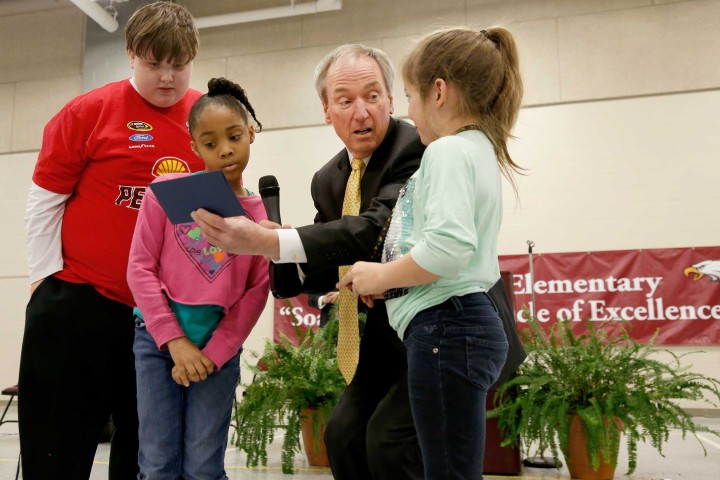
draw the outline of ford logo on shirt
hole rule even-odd
[[[149,134],[134,134],[129,137],[130,140],[136,142],[140,142],[149,141],[153,140],[153,136]]]

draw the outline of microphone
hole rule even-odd
[[[280,189],[276,177],[271,175],[260,177],[258,185],[259,187],[259,192],[266,210],[268,219],[278,224],[282,225],[279,204],[279,193]]]
[[[270,290],[274,297],[280,299],[293,297],[301,293],[302,287],[302,283],[300,279],[297,265],[293,263],[276,264],[270,261],[269,270]],[[271,175],[260,177],[258,186],[260,195],[267,213],[268,220],[276,223],[282,225],[280,212],[279,197],[279,193],[280,189],[276,177]]]

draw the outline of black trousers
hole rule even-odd
[[[361,342],[358,369],[353,380],[344,391],[327,424],[325,438],[331,469],[335,480],[423,480],[423,464],[410,408],[407,384],[407,362],[404,346],[388,322],[384,302],[376,300],[376,306],[368,311],[368,316]]]
[[[110,416],[116,429],[111,444],[109,480],[129,480],[137,477],[138,428],[133,348],[134,326],[131,307],[102,296],[90,285],[69,283],[49,276],[38,287],[28,302],[20,365],[18,413],[23,475],[26,480],[85,480],[89,478],[99,438]]]

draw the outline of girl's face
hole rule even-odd
[[[434,131],[432,127],[433,122],[428,108],[418,92],[416,88],[406,83],[405,88],[405,94],[408,100],[408,114],[415,125],[422,143],[427,146],[439,137]]]
[[[242,174],[248,163],[250,154],[250,144],[254,142],[255,132],[253,126],[248,126],[242,116],[237,112],[225,106],[209,105],[198,116],[194,129],[191,133],[192,140],[191,145],[194,152],[204,161],[207,171],[221,170],[233,189],[238,194],[245,194],[242,185]]]

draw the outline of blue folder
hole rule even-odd
[[[188,223],[193,221],[190,215],[192,211],[202,208],[223,217],[241,216],[245,214],[244,210],[224,175],[221,171],[210,171],[186,176],[179,178],[151,183],[150,187],[162,206],[172,224]]]

